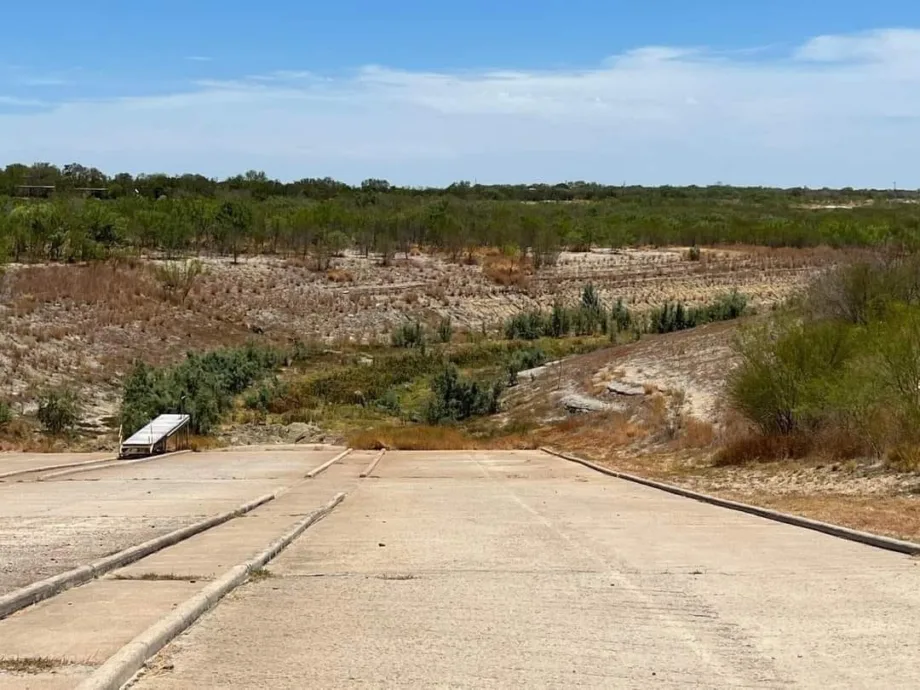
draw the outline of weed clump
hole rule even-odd
[[[52,434],[61,434],[73,430],[80,421],[81,412],[78,397],[71,389],[51,389],[46,391],[39,396],[38,405],[36,416],[46,431]]]

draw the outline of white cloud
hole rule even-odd
[[[212,57],[200,55],[192,55],[184,58],[189,61],[198,62],[210,62],[214,59]]]
[[[110,170],[199,171],[209,175],[225,175],[256,167],[283,178],[332,175],[351,181],[384,176],[397,183],[438,184],[460,179],[511,181],[582,179],[653,184],[712,183],[859,186],[920,186],[920,174],[914,162],[920,157],[920,31],[902,29],[813,38],[784,56],[770,57],[758,51],[718,54],[699,48],[646,47],[616,55],[591,70],[505,70],[460,72],[412,71],[369,66],[347,75],[328,76],[297,70],[191,84],[188,91],[166,95],[63,103],[44,112],[0,111],[0,148],[9,160],[78,160]]]
[[[800,47],[795,54],[799,59],[826,62],[866,61],[870,62],[903,64],[911,61],[914,67],[920,66],[920,32],[912,29],[885,29],[849,35],[827,35],[813,38]]]

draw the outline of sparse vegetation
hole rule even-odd
[[[756,426],[761,440],[745,442],[758,451],[746,454],[735,447],[729,455],[736,459],[760,459],[774,446],[788,457],[789,438],[801,439],[792,445],[798,450],[819,438],[857,436],[861,443],[848,443],[851,453],[860,454],[871,448],[878,456],[897,455],[891,466],[906,467],[920,441],[920,293],[909,286],[920,285],[920,277],[907,268],[918,266],[911,257],[886,264],[858,264],[841,269],[815,288],[825,295],[832,284],[839,299],[827,305],[828,309],[801,316],[784,316],[744,334],[737,346],[743,362],[730,381],[729,394],[734,406]]]
[[[747,307],[747,298],[736,291],[729,294],[720,296],[710,303],[700,307],[688,308],[681,302],[667,303],[662,307],[652,311],[648,319],[648,331],[654,333],[668,333],[692,328],[714,322],[732,320],[740,317],[744,314]],[[631,317],[627,316],[626,321],[631,322]]]
[[[499,379],[483,382],[463,379],[453,365],[449,365],[434,376],[431,383],[432,398],[429,402],[425,411],[425,420],[432,425],[448,422],[457,422],[481,415],[495,414],[499,409],[499,400],[505,386],[503,381]]]
[[[167,413],[190,414],[192,433],[207,434],[219,422],[221,415],[230,408],[234,396],[240,394],[256,381],[276,369],[284,360],[283,352],[251,345],[243,348],[221,350],[201,355],[190,353],[184,361],[176,366],[157,369],[139,362],[124,383],[120,420],[125,433],[130,434],[157,415]]]
[[[638,333],[668,333],[688,329],[714,322],[740,318],[747,310],[748,298],[737,291],[718,296],[712,301],[699,307],[686,307],[683,302],[668,302],[641,317],[632,313],[619,298],[608,312],[604,306],[593,284],[589,283],[583,290],[580,304],[570,310],[557,301],[549,314],[533,310],[517,314],[506,322],[504,331],[507,339],[535,340],[542,337],[562,338],[572,333],[582,336],[610,333],[611,339],[615,341],[617,334],[632,330]]]
[[[72,663],[68,660],[48,657],[0,657],[0,671],[8,673],[19,674],[39,674],[49,672]]]
[[[155,267],[155,274],[165,293],[179,304],[183,304],[204,272],[204,265],[197,259],[182,261],[170,261]]]
[[[424,348],[426,340],[424,329],[420,322],[415,321],[400,325],[393,333],[391,337],[391,344],[397,348]]]
[[[52,434],[62,434],[73,430],[79,422],[81,412],[78,397],[74,391],[67,389],[49,389],[39,396],[36,416],[46,431]]]

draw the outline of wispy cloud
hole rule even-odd
[[[46,105],[43,101],[35,99],[17,97],[17,96],[0,95],[0,105],[28,108],[39,107]]]
[[[187,91],[165,95],[64,103],[42,114],[0,113],[0,150],[18,159],[81,160],[107,169],[197,171],[220,176],[255,167],[285,178],[331,174],[354,182],[373,175],[411,184],[441,183],[458,179],[497,181],[592,179],[611,182],[848,185],[888,185],[896,178],[902,186],[920,186],[920,174],[913,163],[920,157],[920,30],[896,29],[852,35],[816,37],[782,54],[773,49],[716,53],[701,47],[650,46],[615,55],[591,70],[411,71],[371,65],[346,75],[327,76],[295,70],[190,84]]]
[[[184,58],[189,61],[198,62],[209,62],[213,61],[213,58],[209,56],[197,55],[192,55]]]

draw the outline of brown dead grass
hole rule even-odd
[[[191,435],[189,438],[189,448],[194,452],[203,452],[225,446],[217,437],[209,436]]]
[[[0,671],[9,673],[22,674],[38,674],[50,672],[60,667],[69,665],[73,663],[65,659],[46,657],[0,657]]]
[[[764,493],[753,495],[734,496],[728,491],[726,497],[793,514],[876,534],[920,542],[920,500],[915,496],[870,496],[863,497],[831,494],[787,496],[775,496]]]
[[[682,422],[680,433],[677,443],[678,449],[702,449],[712,447],[716,439],[716,432],[712,423],[691,416],[684,419]]]
[[[417,426],[386,426],[360,431],[348,437],[348,445],[354,449],[369,450],[473,450],[482,448],[483,444],[456,427],[419,425]]]
[[[481,260],[483,273],[491,282],[504,287],[515,287],[521,289],[528,289],[533,271],[532,262],[528,259],[520,260],[500,255],[487,255]]]
[[[782,460],[794,460],[808,458],[820,458],[837,461],[868,456],[871,452],[866,440],[845,428],[832,428],[809,433],[802,433],[790,435],[768,434],[750,432],[736,438],[727,440],[724,445],[713,457],[713,466],[718,467],[738,466],[754,462],[768,462]]]
[[[326,278],[333,283],[352,283],[355,279],[352,273],[343,269],[330,269],[326,271]]]
[[[539,444],[562,448],[575,452],[588,452],[594,456],[606,457],[610,451],[641,441],[647,437],[648,430],[630,420],[626,415],[616,412],[573,416],[551,426],[536,431],[533,435]]]

